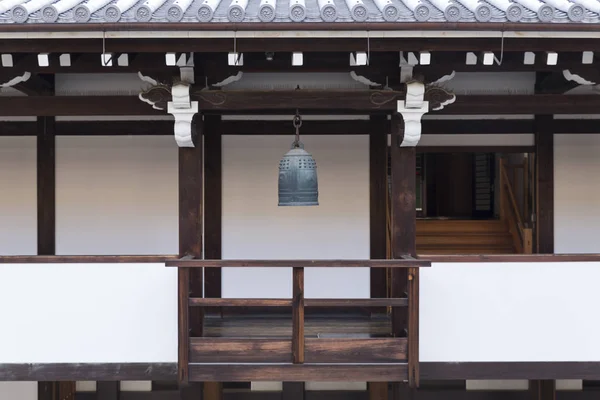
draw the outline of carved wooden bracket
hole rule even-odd
[[[193,136],[193,129],[192,122],[194,117],[198,112],[198,101],[190,101],[190,85],[184,82],[180,82],[173,85],[171,92],[172,94],[172,101],[167,102],[167,112],[171,114],[175,117],[174,130],[175,139],[179,147],[194,147]]]
[[[397,112],[402,115],[404,122],[404,137],[399,147],[413,147],[417,145],[421,136],[421,118],[429,110],[429,103],[424,100],[425,90],[424,84],[418,81],[412,81],[406,84],[406,100],[399,100],[397,103]]]
[[[31,75],[31,73],[29,72],[25,72],[21,75],[12,77],[11,79],[6,80],[6,82],[0,82],[0,88],[5,88],[12,87],[20,83],[26,82],[26,81],[30,79]],[[6,79],[1,79],[4,80]]]
[[[431,112],[432,111],[437,111],[443,109],[447,105],[454,103],[456,100],[456,95],[453,93],[441,87],[434,85],[428,85],[425,90],[424,99],[429,102]]]

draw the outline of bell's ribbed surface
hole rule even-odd
[[[279,200],[278,206],[311,206],[318,205],[318,187],[316,163],[311,154],[304,150],[303,146],[300,142],[297,147],[293,145],[291,150],[281,159],[279,166],[279,182],[278,186]]]

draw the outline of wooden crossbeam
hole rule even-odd
[[[267,92],[245,91],[227,92],[224,104],[219,104],[220,92],[205,92],[197,98],[200,109],[208,112],[239,113],[288,113],[298,108],[307,112],[321,113],[350,112],[361,114],[370,113],[393,113],[396,109],[396,100],[401,99],[401,92],[341,91],[273,91]],[[600,96],[548,94],[538,95],[472,95],[458,96],[455,102],[441,110],[430,113],[439,115],[538,114],[596,114],[600,108]],[[155,110],[135,96],[56,96],[0,97],[0,116],[28,116],[34,113],[40,116],[70,116],[127,115],[131,116],[146,115],[167,115],[164,111]]]

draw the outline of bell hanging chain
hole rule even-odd
[[[296,114],[293,119],[293,125],[295,129],[295,140],[293,144],[295,148],[300,146],[300,141],[299,137],[300,133],[299,132],[302,125],[302,121],[301,116],[300,116],[298,111],[297,110]]]

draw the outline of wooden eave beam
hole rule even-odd
[[[166,120],[146,121],[133,121],[60,121],[56,122],[56,136],[163,136],[173,135],[173,121]],[[470,120],[422,120],[423,130],[423,135],[470,134],[484,135],[493,134],[534,134],[534,119],[492,119]],[[319,121],[305,120],[302,127],[302,135],[369,135],[369,120],[323,120]],[[221,131],[223,135],[287,135],[291,128],[291,121],[263,121],[259,120],[245,121],[230,120],[221,122]],[[555,134],[599,134],[600,119],[555,119],[552,126]],[[24,121],[0,121],[0,136],[36,136],[36,123]],[[417,150],[425,148],[420,145]]]
[[[367,51],[368,46],[371,53],[387,51],[395,53],[399,49],[408,49],[412,51],[500,51],[502,47],[505,52],[518,51],[551,51],[564,52],[587,51],[600,51],[600,41],[592,38],[574,40],[570,38],[505,38],[504,42],[496,38],[373,38],[368,41],[363,38],[329,38],[325,40],[317,40],[310,38],[237,38],[237,46],[245,52],[274,52],[293,51],[316,52]],[[187,52],[207,53],[214,52],[228,52],[232,50],[232,38],[165,38],[153,37],[148,39],[132,38],[110,38],[110,51],[117,53],[144,53]],[[38,53],[42,52],[65,53],[84,53],[97,52],[99,48],[98,39],[3,39],[0,43],[0,53]],[[568,25],[575,28],[578,24],[553,24],[553,28]],[[417,30],[418,23],[405,25],[412,30]],[[541,30],[542,24],[531,25],[532,29]],[[259,24],[253,24],[246,27],[259,30]],[[519,32],[527,28],[527,24],[519,24]],[[393,30],[401,29],[402,25],[394,24]],[[200,24],[195,23],[191,25],[197,29]],[[154,29],[158,29],[159,24],[152,24]],[[486,29],[492,29],[492,25],[486,24]],[[88,23],[87,28],[97,28]],[[215,29],[218,24],[212,24],[211,28]],[[32,29],[23,24],[21,28]],[[504,26],[497,30],[507,30]],[[243,27],[237,24],[236,30]],[[304,28],[311,25],[303,23]],[[333,24],[338,27],[344,24]],[[168,24],[171,29],[173,24]]]

